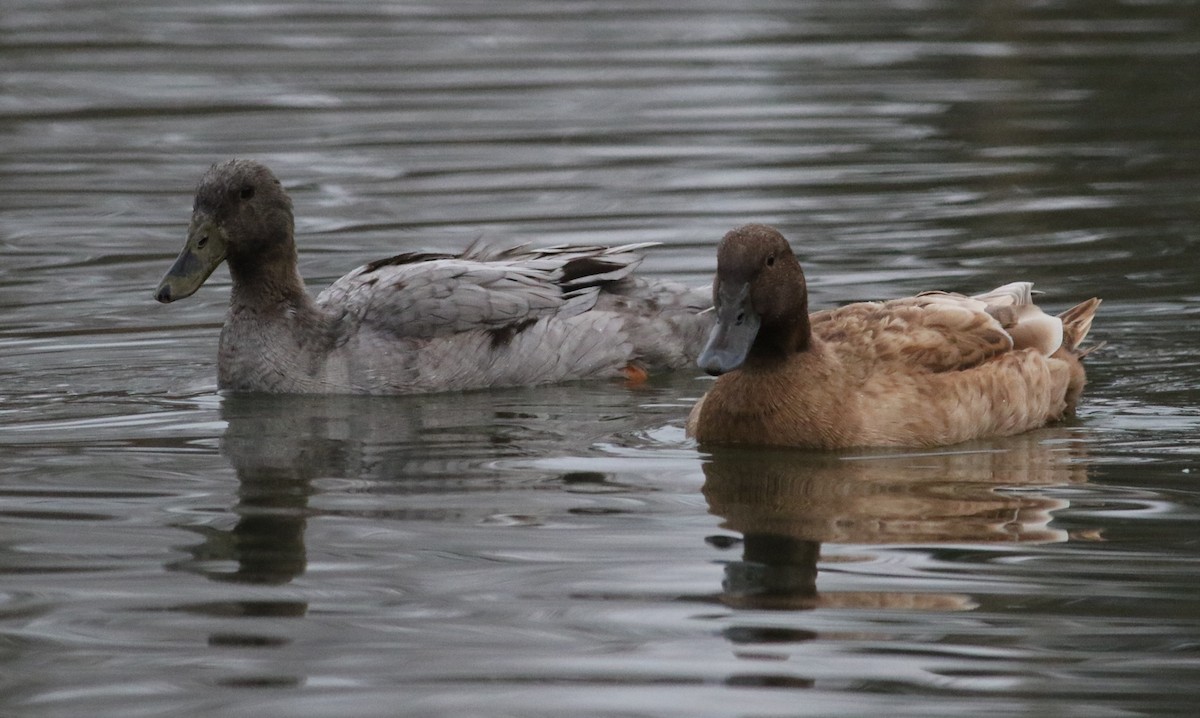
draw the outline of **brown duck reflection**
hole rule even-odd
[[[1087,476],[1083,444],[1065,428],[967,444],[933,452],[905,453],[817,454],[785,450],[725,449],[713,453],[703,467],[706,481],[703,488],[711,513],[724,518],[723,527],[742,534],[742,560],[727,565],[722,602],[741,607],[795,609],[834,605],[867,605],[948,610],[969,608],[970,600],[964,596],[940,594],[859,593],[819,594],[816,588],[817,564],[822,542],[859,544],[1033,542],[1064,541],[1067,533],[1050,525],[1052,513],[1068,502],[1038,492],[1035,488],[1086,482]]]

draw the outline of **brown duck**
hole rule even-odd
[[[1032,283],[1015,282],[974,297],[935,291],[884,302],[864,302],[809,314],[804,274],[785,237],[771,227],[751,224],[729,232],[720,243],[713,292],[718,321],[697,363],[718,380],[690,413],[687,432],[702,443],[775,445],[827,450],[867,446],[926,447],[1024,432],[1072,415],[1086,380],[1080,345],[1089,330],[1100,299],[1090,298],[1055,317],[1046,314],[1032,303]]]

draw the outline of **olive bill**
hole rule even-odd
[[[227,256],[225,235],[213,221],[202,217],[193,217],[185,245],[173,264],[161,280],[155,292],[155,299],[162,303],[169,303],[189,296],[199,289],[216,268],[225,260]]]

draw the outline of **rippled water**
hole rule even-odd
[[[7,0],[0,15],[0,698],[0,715],[460,716],[1091,715],[1192,714],[1200,697],[1198,490],[1200,258],[1200,29],[1192,2],[784,2],[318,2],[279,4]],[[161,307],[149,294],[181,244],[195,182],[210,162],[236,155],[266,160],[296,200],[302,271],[316,289],[361,262],[407,249],[462,247],[481,235],[497,242],[663,242],[643,266],[650,273],[706,283],[720,234],[746,220],[775,223],[794,239],[818,306],[929,289],[978,290],[1017,278],[1035,280],[1053,309],[1100,294],[1090,386],[1076,423],[938,452],[825,456],[783,451],[701,453],[682,435],[683,418],[708,381],[687,371],[640,387],[596,384],[401,399],[220,397],[215,391],[215,344],[229,288],[224,269],[189,301]]]

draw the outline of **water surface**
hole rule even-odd
[[[1200,695],[1200,601],[1196,596],[1200,279],[1199,28],[1190,2],[740,2],[391,2],[211,3],[10,0],[0,22],[0,640],[0,715],[458,716],[1095,715],[1191,714]],[[212,161],[250,155],[274,168],[296,201],[302,272],[316,290],[359,263],[405,250],[462,248],[474,239],[531,243],[660,241],[643,270],[696,284],[709,282],[721,233],[747,220],[774,223],[794,240],[817,307],[933,289],[979,291],[1013,279],[1034,280],[1052,310],[1102,295],[1088,388],[1078,421],[1025,435],[929,452],[823,454],[700,450],[683,436],[683,417],[709,381],[689,371],[634,387],[608,382],[412,398],[227,397],[216,393],[215,346],[230,283],[224,269],[188,301],[161,307],[150,293],[182,242],[195,182]]]

